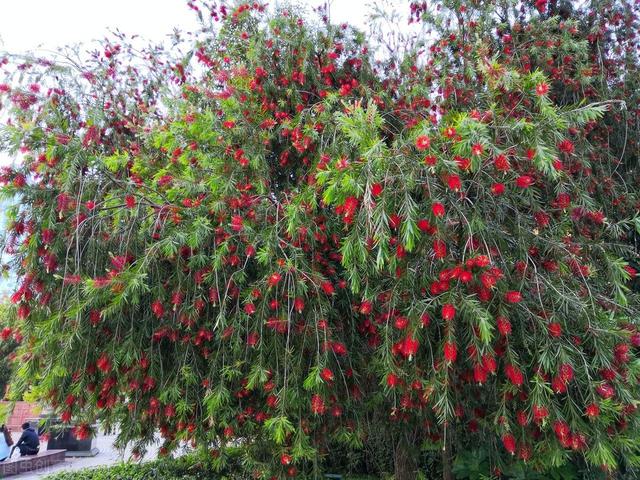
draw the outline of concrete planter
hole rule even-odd
[[[58,419],[53,418],[46,421],[46,429],[49,435],[47,450],[54,450],[65,449],[67,457],[94,457],[100,452],[96,446],[96,440],[94,436],[87,439],[78,439],[74,436],[72,427],[63,427],[62,422]]]

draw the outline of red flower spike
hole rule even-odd
[[[509,454],[514,455],[516,450],[516,441],[515,437],[511,434],[506,434],[502,436],[502,442],[505,448]]]
[[[514,304],[518,303],[522,300],[522,296],[520,292],[518,291],[509,291],[507,292],[506,292],[504,297],[506,302],[512,304]]]
[[[444,344],[443,348],[443,352],[445,360],[446,361],[454,364],[457,358],[457,347],[455,343],[449,341]]]
[[[445,214],[445,208],[443,204],[438,202],[436,202],[432,204],[432,212],[434,216],[440,218],[444,216]]]
[[[534,181],[534,180],[531,176],[525,175],[520,175],[516,180],[516,186],[522,189],[524,189],[528,188],[533,185]]]
[[[451,321],[455,317],[456,311],[456,307],[451,304],[444,304],[441,311],[442,318],[446,321]]]
[[[594,403],[587,405],[585,409],[585,415],[590,418],[594,418],[598,417],[600,413],[600,409],[598,405]]]
[[[540,96],[544,96],[548,93],[550,88],[548,84],[546,82],[542,82],[538,84],[537,84],[535,88],[535,91],[536,95]]]
[[[386,378],[386,382],[389,387],[393,388],[399,385],[400,384],[400,380],[398,376],[392,373],[389,373]]]
[[[421,151],[425,150],[429,148],[430,148],[431,142],[429,137],[425,135],[421,135],[416,138],[416,148]]]

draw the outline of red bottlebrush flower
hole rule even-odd
[[[445,208],[443,204],[438,202],[436,202],[432,204],[432,211],[434,216],[437,217],[443,217],[445,214]]]
[[[25,303],[23,303],[18,306],[17,311],[17,315],[18,319],[24,320],[25,319],[29,316],[30,312],[30,307]]]
[[[5,341],[10,337],[13,332],[13,330],[9,327],[4,327],[0,333],[0,340]]]
[[[240,232],[243,228],[243,220],[242,216],[238,215],[233,215],[231,219],[231,229],[236,232]]]
[[[553,391],[557,394],[562,394],[566,392],[567,390],[567,385],[565,381],[559,376],[554,376],[551,382],[551,387]]]
[[[563,209],[567,209],[571,204],[571,196],[567,193],[559,193],[556,198],[552,203],[552,206],[556,208]]]
[[[336,160],[336,168],[339,170],[344,170],[348,169],[350,164],[348,158],[344,157],[339,158],[341,159]]]
[[[534,213],[534,219],[540,228],[544,228],[548,226],[550,222],[550,216],[545,213],[541,211]]]
[[[510,169],[510,164],[507,157],[503,154],[499,154],[494,160],[494,164],[497,170],[503,172],[509,171]]]
[[[280,458],[280,463],[283,465],[290,465],[293,460],[291,456],[287,454],[282,454]]]
[[[457,358],[457,347],[455,343],[449,341],[444,344],[443,348],[443,352],[445,360],[446,361],[454,364]]]
[[[557,438],[560,440],[569,438],[570,434],[570,428],[568,424],[564,421],[560,420],[556,420],[553,424],[553,429],[555,433]]]
[[[424,164],[427,166],[432,166],[436,165],[437,161],[437,157],[433,155],[426,155],[424,159]]]
[[[604,399],[608,399],[614,397],[615,395],[615,391],[613,387],[611,385],[607,383],[602,383],[604,384],[601,384],[596,387],[596,391],[600,397]]]
[[[164,416],[167,418],[171,418],[175,417],[176,413],[176,409],[174,405],[170,404],[169,404],[165,406],[164,411]]]
[[[416,138],[416,148],[421,151],[430,148],[430,138],[425,135],[421,135]]]
[[[531,459],[532,453],[532,449],[530,445],[521,445],[519,449],[519,458],[525,462],[526,462]]]
[[[321,287],[326,295],[332,295],[335,291],[333,284],[329,281],[326,281],[322,282]]]
[[[509,303],[513,304],[518,303],[522,300],[522,296],[520,292],[518,291],[509,291],[507,292],[506,292],[504,297],[506,302]]]
[[[256,308],[254,304],[252,303],[248,303],[244,305],[244,312],[249,315],[251,315],[255,313],[256,312]]]
[[[61,415],[61,419],[63,423],[68,423],[70,422],[72,418],[72,414],[71,411],[67,410],[65,410]]]
[[[343,203],[344,209],[344,214],[347,215],[353,216],[359,204],[359,202],[357,198],[352,196],[346,198],[344,204]]]
[[[111,363],[107,355],[106,354],[102,354],[102,356],[97,360],[96,365],[97,368],[104,373],[108,373],[111,369]]]
[[[43,229],[41,233],[42,241],[42,243],[46,245],[50,245],[55,237],[55,234],[53,230],[49,229]]]
[[[405,329],[408,325],[409,324],[409,320],[407,317],[403,316],[399,316],[395,319],[394,324],[395,328],[401,330]]]
[[[413,335],[409,335],[404,338],[400,344],[400,353],[406,358],[412,357],[417,353],[419,346],[419,341],[412,336]]]
[[[417,225],[419,229],[423,232],[430,234],[431,234],[435,233],[436,229],[432,226],[428,220],[424,219],[421,219],[417,221]]]
[[[473,369],[474,381],[482,385],[482,384],[486,383],[487,377],[488,377],[488,373],[486,369],[481,365],[480,364],[476,364]]]
[[[136,200],[134,196],[132,195],[127,195],[125,198],[125,204],[127,208],[132,209],[134,208],[136,204]]]
[[[515,437],[511,434],[506,434],[502,436],[502,441],[505,448],[511,455],[514,455],[516,450],[516,441]]]
[[[160,300],[156,300],[151,304],[151,309],[153,313],[157,318],[161,318],[164,314],[164,307],[161,301]]]
[[[562,328],[560,324],[556,322],[553,322],[549,324],[547,328],[548,328],[549,335],[554,338],[558,338],[561,336],[562,332]]]
[[[562,152],[567,154],[571,154],[573,153],[575,148],[573,143],[569,140],[565,139],[558,143],[558,149]]]
[[[516,180],[516,184],[518,188],[524,189],[529,188],[534,183],[534,179],[530,176],[526,175],[520,175]]]
[[[447,176],[447,184],[449,189],[455,191],[459,191],[461,188],[461,180],[459,176],[455,174],[452,174]]]
[[[457,133],[456,129],[453,127],[446,127],[443,133],[445,137],[451,139],[455,137],[456,137]]]
[[[228,120],[223,122],[223,127],[227,129],[231,129],[235,127],[236,123],[232,120]]]
[[[79,440],[83,440],[89,438],[91,431],[90,426],[86,424],[82,424],[72,428],[72,432],[75,437]]]
[[[329,383],[333,382],[334,378],[334,374],[333,373],[330,369],[325,367],[321,370],[320,375],[320,376],[325,382]]]
[[[511,364],[505,365],[505,374],[510,381],[514,386],[518,387],[522,386],[524,381],[524,377],[522,373],[518,367]]]
[[[503,336],[508,336],[512,331],[512,327],[510,322],[507,318],[503,316],[499,316],[496,320],[497,326],[499,333]]]
[[[444,241],[437,239],[436,238],[433,242],[433,248],[435,255],[436,258],[441,259],[447,256],[447,247]]]
[[[539,423],[543,421],[547,416],[548,418],[549,413],[548,409],[545,406],[541,405],[533,405],[532,410],[533,418],[534,422]]]
[[[467,270],[465,270],[460,273],[459,278],[460,282],[465,283],[470,283],[473,279],[473,273]]]
[[[260,337],[259,333],[254,331],[255,332],[250,332],[247,336],[247,340],[246,342],[249,347],[255,347],[258,343],[260,339]]]
[[[371,302],[366,300],[363,300],[360,305],[359,310],[360,314],[367,315],[371,313],[373,306]]]
[[[568,383],[574,378],[574,372],[573,367],[569,364],[565,363],[560,365],[558,374],[560,378],[563,382]]]
[[[494,183],[491,187],[491,191],[493,195],[498,196],[504,194],[505,190],[505,185],[502,183]]]
[[[17,188],[21,188],[25,186],[26,184],[26,180],[25,176],[21,174],[17,174],[14,178],[12,184],[13,182],[13,186]]]
[[[184,297],[183,293],[178,291],[177,291],[172,294],[171,299],[171,304],[175,306],[178,306],[182,304]]]
[[[542,96],[546,95],[549,91],[550,87],[549,86],[546,82],[542,82],[538,84],[537,84],[535,88],[536,95],[541,96]]]
[[[393,388],[399,385],[400,381],[399,377],[393,373],[389,373],[386,378],[386,382],[389,387]]]
[[[395,214],[391,214],[389,217],[389,227],[394,230],[399,228],[401,223],[402,219],[399,215]]]
[[[455,156],[454,159],[456,163],[461,170],[466,171],[470,169],[471,167],[471,160],[468,158],[461,157],[459,156]]]
[[[624,268],[625,272],[626,271],[631,279],[635,278],[638,274],[636,270],[632,267],[628,265],[624,266]]]
[[[305,305],[305,304],[304,300],[302,298],[298,297],[294,299],[294,310],[301,314],[304,309]]]
[[[311,399],[311,410],[313,414],[318,415],[323,415],[326,411],[326,405],[322,397],[318,394],[314,394]]]
[[[590,418],[595,418],[599,416],[600,412],[599,406],[594,403],[590,403],[585,409],[585,415]]]
[[[90,312],[89,319],[90,317],[90,322],[94,327],[98,325],[100,323],[102,314],[101,315],[101,311],[97,310],[93,310]]]
[[[450,304],[444,304],[441,311],[442,318],[446,321],[450,321],[454,318],[456,313],[456,309],[454,305]]]
[[[371,192],[372,196],[377,197],[382,193],[383,189],[383,185],[379,183],[375,183],[371,185]]]
[[[478,143],[479,144],[474,144],[471,149],[472,155],[477,156],[479,156],[483,154],[484,152],[484,147],[483,145]]]
[[[525,411],[521,410],[519,411],[518,411],[516,416],[518,424],[523,427],[527,425],[528,425],[529,421],[528,417]]]
[[[622,343],[618,344],[614,347],[614,355],[616,359],[619,363],[628,363],[630,359],[629,352],[629,345]]]
[[[483,367],[487,370],[487,372],[492,374],[496,371],[497,367],[497,363],[495,359],[492,355],[488,354],[484,354],[481,359]]]
[[[545,11],[547,4],[548,0],[536,0],[534,5],[541,15]]]
[[[282,277],[279,273],[275,272],[274,273],[270,275],[267,281],[268,285],[272,287],[276,285],[281,281]]]

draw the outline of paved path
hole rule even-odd
[[[121,462],[129,458],[130,451],[126,451],[123,455],[113,447],[113,443],[116,437],[115,435],[101,435],[100,433],[96,439],[97,447],[100,452],[94,457],[84,457],[66,458],[65,462],[43,469],[9,477],[8,480],[30,480],[43,479],[46,475],[57,472],[112,465]],[[148,452],[145,458],[150,459],[156,458],[159,445],[153,445],[148,448]],[[46,444],[42,443],[41,448],[46,450]],[[14,437],[17,441],[18,434],[14,432]],[[17,450],[13,455],[18,455]]]

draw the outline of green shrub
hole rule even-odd
[[[205,479],[226,480],[238,480],[250,478],[249,474],[244,472],[237,463],[235,467],[219,473],[214,473],[214,466],[212,462],[206,461],[195,455],[189,455],[175,459],[164,459],[141,463],[122,463],[106,467],[90,468],[74,471],[65,471],[47,476],[44,480],[174,480],[201,480]],[[376,477],[353,476],[344,480],[372,480]]]
[[[152,461],[144,463],[123,463],[107,467],[91,468],[75,471],[62,472],[47,476],[46,480],[145,480],[149,479],[166,480],[193,480],[207,478],[215,478],[221,480],[231,478],[228,474],[222,473],[215,475],[210,465],[191,456],[187,456],[176,459],[165,459]],[[242,478],[242,476],[235,476],[232,478]]]

